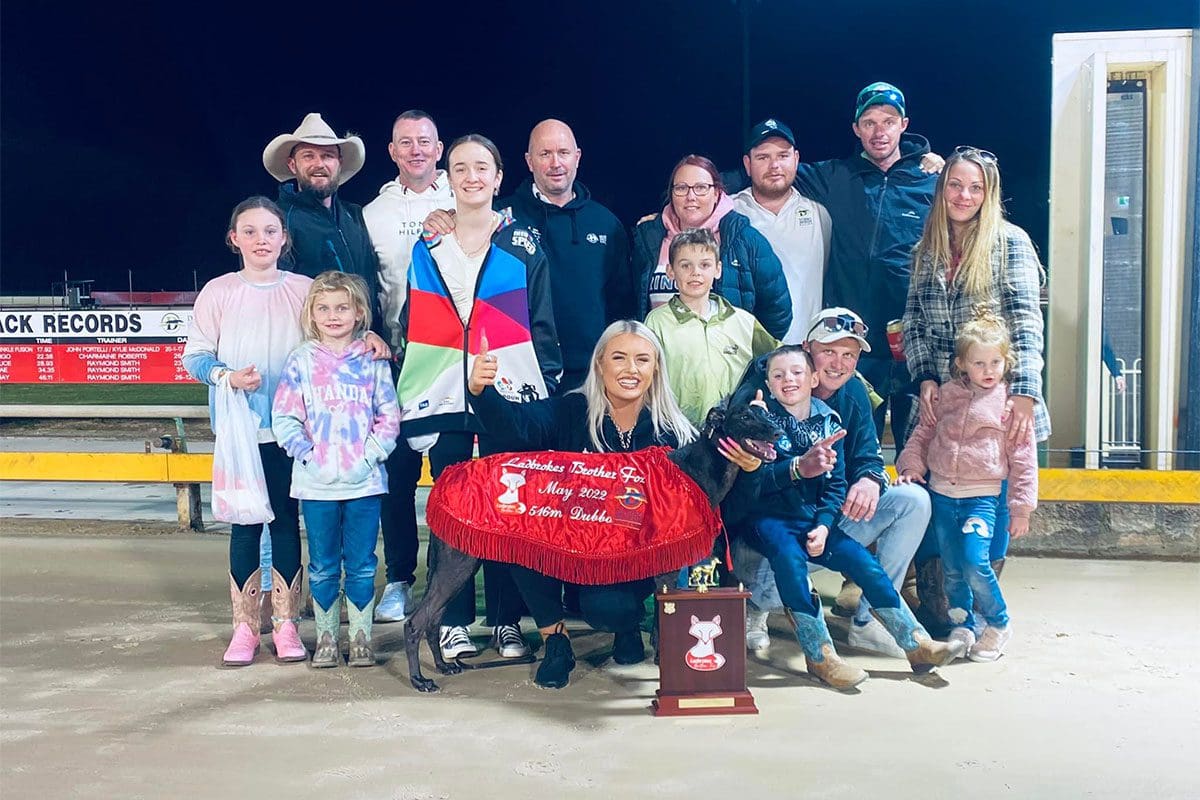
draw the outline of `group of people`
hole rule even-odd
[[[548,119],[532,128],[525,160],[531,176],[499,200],[505,165],[495,144],[479,133],[461,136],[445,148],[429,115],[414,109],[396,117],[388,150],[398,173],[364,209],[343,200],[337,190],[362,167],[366,151],[359,136],[339,136],[315,113],[266,145],[262,163],[281,184],[277,201],[253,197],[235,207],[226,237],[242,268],[208,282],[198,296],[183,365],[214,390],[241,390],[261,421],[257,436],[272,511],[269,564],[262,552],[263,525],[234,525],[229,546],[234,633],[222,661],[232,667],[254,662],[268,609],[277,661],[310,659],[296,628],[303,604],[298,512],[304,513],[317,640],[312,666],[338,665],[341,598],[346,597],[350,666],[372,666],[371,623],[403,620],[412,607],[418,549],[415,492],[425,457],[435,481],[449,465],[490,453],[527,450],[617,452],[688,443],[721,398],[760,403],[784,432],[768,465],[730,439],[719,450],[742,471],[723,513],[735,541],[733,570],[752,591],[746,635],[751,650],[769,645],[767,614],[786,608],[812,673],[838,689],[857,685],[867,674],[839,659],[807,574],[810,563],[842,572],[850,645],[905,657],[920,671],[962,656],[985,662],[1000,657],[1012,633],[997,577],[1010,537],[1025,533],[1036,499],[1035,443],[1050,433],[1042,390],[1041,265],[1026,233],[1003,219],[997,159],[978,147],[958,147],[943,163],[908,127],[904,94],[893,85],[874,82],[856,97],[852,127],[859,145],[848,159],[801,164],[791,128],[767,118],[747,132],[741,177],[696,154],[683,157],[669,173],[663,209],[627,230],[576,178],[582,154],[569,125]],[[563,615],[574,610],[595,629],[614,632],[613,660],[626,665],[646,658],[640,626],[650,581],[573,588],[522,566],[485,561],[484,592],[491,643],[503,658],[530,653],[519,619],[530,613],[546,645],[534,680],[545,687],[565,687],[575,662]],[[476,616],[474,584],[469,581],[443,617],[439,647],[448,659],[479,652],[468,631]],[[922,603],[915,616],[899,592],[914,565],[941,564],[943,601]],[[886,473],[879,440],[890,417],[899,474],[894,485]],[[387,583],[375,603],[376,541],[382,528]]]

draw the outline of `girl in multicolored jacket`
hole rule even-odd
[[[1007,480],[1008,529],[1014,539],[1028,532],[1030,515],[1036,507],[1038,479],[1034,426],[1015,439],[1009,437],[1012,392],[1006,380],[1017,362],[1008,328],[1000,318],[981,305],[973,320],[963,326],[956,339],[953,379],[941,385],[933,408],[935,419],[929,422],[923,415],[897,462],[898,483],[924,482],[927,469],[932,509],[931,531],[936,535],[943,563],[944,583],[953,628],[948,637],[965,642],[972,661],[993,661],[1000,657],[1011,636],[1008,612],[991,560],[990,550],[1000,508],[1003,482]],[[973,611],[978,608],[987,625],[977,639]]]
[[[388,362],[372,360],[370,349],[359,336],[371,326],[371,315],[366,284],[359,276],[328,270],[315,278],[302,310],[301,325],[307,340],[290,354],[274,398],[272,427],[278,443],[294,461],[290,496],[301,500],[309,548],[309,576],[317,628],[317,644],[311,663],[313,667],[333,667],[339,663],[340,586],[343,572],[349,622],[349,666],[374,666],[371,636],[381,499],[388,489],[383,463],[394,448],[399,429],[400,412]]]

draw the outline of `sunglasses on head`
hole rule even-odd
[[[953,151],[954,155],[971,156],[977,157],[982,161],[995,164],[999,162],[996,155],[990,151],[971,146],[959,145]]]
[[[860,320],[847,314],[839,314],[821,318],[813,324],[805,338],[810,340],[814,332],[820,330],[826,333],[836,333],[843,332],[865,338],[868,331],[868,326]]]

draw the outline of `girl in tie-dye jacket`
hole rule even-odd
[[[310,555],[309,576],[317,625],[317,647],[312,660],[313,667],[332,667],[339,662],[340,587],[344,564],[350,647],[350,666],[375,665],[371,642],[377,540],[381,499],[388,489],[384,461],[393,449],[399,430],[400,413],[388,363],[374,359],[360,336],[371,324],[366,284],[358,276],[332,271],[319,274],[311,286],[300,320],[307,340],[293,351],[286,364],[274,398],[272,428],[279,444],[294,460],[291,495],[301,501]]]

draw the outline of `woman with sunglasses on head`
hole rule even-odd
[[[719,171],[707,157],[689,154],[673,168],[668,186],[668,201],[662,211],[644,220],[635,228],[632,249],[639,315],[643,319],[651,309],[667,303],[678,290],[667,274],[670,241],[683,230],[700,228],[710,230],[718,240],[722,273],[712,289],[734,305],[752,313],[772,336],[782,338],[791,324],[792,304],[780,261],[765,238],[751,226],[747,217],[733,210],[733,202],[726,193]]]
[[[934,425],[940,386],[950,380],[956,338],[981,305],[1001,319],[1010,332],[1016,364],[1011,377],[1007,421],[1009,441],[1022,441],[1032,430],[1038,443],[1050,435],[1050,422],[1042,392],[1044,329],[1040,306],[1040,287],[1046,275],[1027,232],[1004,219],[998,163],[995,154],[973,147],[958,147],[947,161],[937,183],[933,203],[920,241],[916,245],[903,325],[904,350],[910,374],[920,388],[918,412],[909,423],[910,430],[918,420]],[[939,580],[931,574],[937,552],[936,542],[928,534],[915,558],[925,621],[944,633],[949,627],[944,619],[939,625],[929,615],[945,608]],[[992,534],[991,559],[998,575],[1008,550],[1009,532],[1005,484]]]

